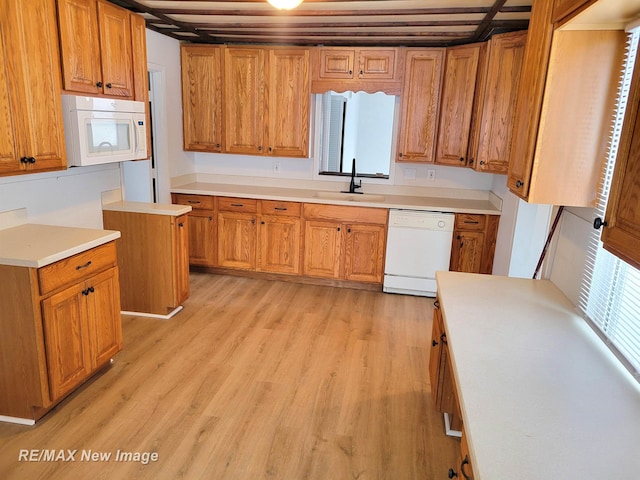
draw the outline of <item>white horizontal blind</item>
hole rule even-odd
[[[587,253],[587,262],[578,305],[588,321],[609,347],[636,378],[640,382],[640,271],[627,264],[604,249],[600,240],[600,230],[593,229]],[[618,103],[605,170],[599,192],[599,202],[594,216],[604,218],[615,163],[634,64],[637,54],[640,34],[637,30],[629,35],[628,48],[619,89]]]

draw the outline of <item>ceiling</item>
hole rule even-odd
[[[180,40],[197,43],[245,43],[260,44],[386,46],[448,46],[485,40],[495,33],[527,29],[532,0],[305,0],[299,7],[289,11],[276,10],[264,0],[223,0],[211,1],[189,0],[110,0],[111,2],[143,15],[148,28]]]

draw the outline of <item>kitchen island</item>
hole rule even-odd
[[[438,292],[454,377],[475,480],[513,479],[530,480],[558,478],[594,479],[635,478],[640,470],[640,386],[621,365],[557,287],[547,280],[532,280],[449,272],[437,272]]]

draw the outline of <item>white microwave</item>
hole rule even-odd
[[[62,94],[62,101],[65,136],[68,166],[84,166],[148,158],[145,107],[145,102]]]

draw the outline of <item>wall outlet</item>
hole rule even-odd
[[[280,173],[281,167],[280,162],[276,161],[275,160],[272,164],[273,173]]]
[[[436,175],[436,171],[433,169],[428,169],[427,171],[427,175],[426,177],[428,181],[435,181]]]

